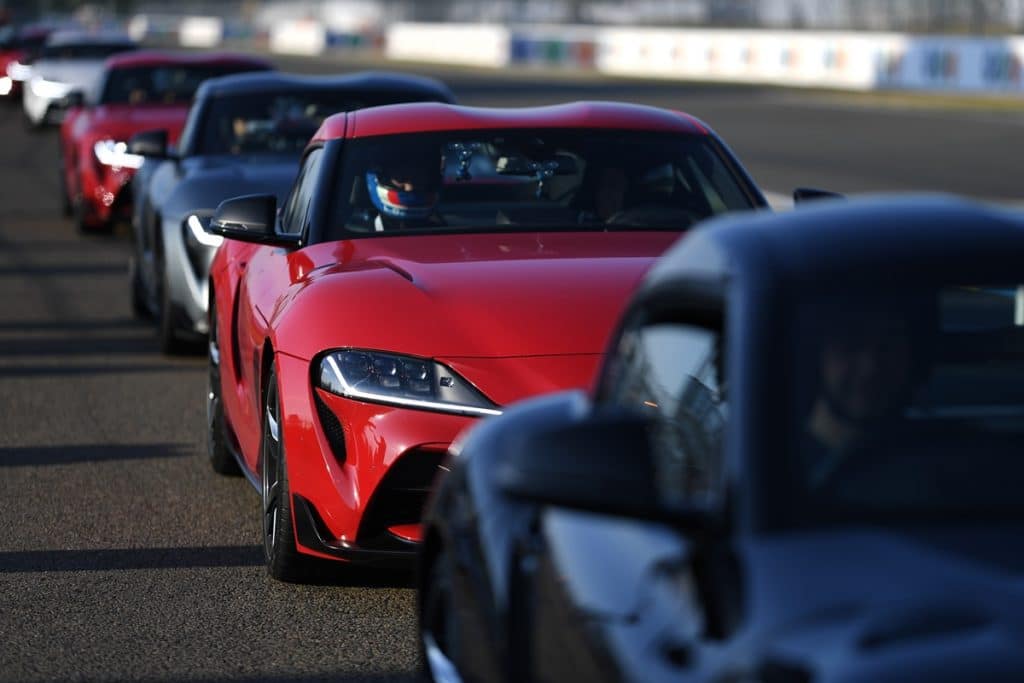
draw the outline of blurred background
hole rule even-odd
[[[1024,29],[1024,0],[184,0],[174,3],[151,0],[0,0],[0,20],[9,23],[74,19],[86,25],[120,27],[147,44],[193,48],[235,47],[302,55],[358,54],[392,60],[495,68],[520,67],[687,81],[749,83],[847,90],[910,90],[999,95],[1023,93],[1024,38],[1014,35]]]
[[[390,21],[442,21],[549,22],[566,24],[747,27],[766,28],[873,30],[927,32],[1011,33],[1024,27],[1024,0],[488,0],[184,0],[174,3],[145,0],[101,0],[87,3],[79,0],[5,0],[0,5],[11,15],[22,19],[78,11],[118,18],[133,13],[163,14],[171,11],[184,15],[208,12],[222,17],[235,16],[257,21],[282,16],[327,18],[348,12],[378,23]]]

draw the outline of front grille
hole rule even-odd
[[[445,456],[445,451],[421,449],[412,449],[401,456],[390,468],[378,486],[365,511],[358,536],[360,546],[384,549],[408,547],[406,543],[397,539],[387,531],[389,527],[406,524],[418,524],[421,520],[423,509]]]
[[[315,391],[315,404],[321,427],[327,439],[333,454],[339,464],[344,464],[346,459],[346,450],[344,434],[344,430],[339,420]]]

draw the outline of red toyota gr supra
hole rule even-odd
[[[251,195],[222,202],[208,230],[227,238],[211,266],[209,425],[210,457],[215,470],[226,473],[238,465],[261,493],[265,551],[271,576],[301,581],[312,557],[385,565],[411,564],[420,536],[420,510],[448,447],[459,432],[480,417],[499,414],[506,404],[543,392],[589,384],[619,310],[652,262],[688,227],[711,214],[764,207],[765,199],[736,159],[708,126],[685,114],[626,104],[582,103],[531,109],[478,109],[431,103],[371,108],[328,117],[305,151],[298,178],[279,214],[273,195]]]
[[[184,126],[195,91],[204,79],[235,73],[270,70],[273,66],[265,60],[238,54],[222,53],[182,54],[151,51],[139,51],[112,57],[107,60],[103,74],[93,92],[71,93],[64,104],[70,108],[62,123],[59,142],[62,201],[66,215],[74,215],[79,230],[104,230],[117,218],[129,218],[131,193],[126,186],[145,159],[127,151],[127,142],[134,134],[153,129],[166,129],[170,143],[175,142]]]

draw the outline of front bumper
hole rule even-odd
[[[293,495],[293,514],[297,541],[299,545],[315,551],[318,555],[330,557],[337,560],[368,566],[397,569],[409,567],[415,560],[417,553],[417,544],[409,543],[409,549],[395,549],[363,548],[351,543],[339,540],[328,540],[330,535],[310,502],[301,496]]]
[[[414,557],[418,544],[421,509],[438,473],[442,470],[447,449],[459,433],[476,422],[476,418],[353,401],[311,386],[309,362],[278,353],[276,358],[284,417],[283,428],[289,480],[295,504],[296,537],[302,552],[331,559],[406,566]]]

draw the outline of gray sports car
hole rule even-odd
[[[206,233],[203,228],[222,199],[245,194],[277,194],[280,206],[292,185],[302,151],[325,117],[332,113],[385,104],[418,101],[454,102],[453,94],[445,85],[432,79],[385,72],[367,72],[333,77],[309,77],[270,72],[227,76],[206,81],[200,86],[176,150],[168,146],[166,131],[147,131],[133,137],[127,150],[147,159],[133,180],[133,221],[134,251],[130,270],[133,308],[137,315],[157,317],[161,347],[167,354],[184,350],[207,333],[207,270],[221,238]]]

